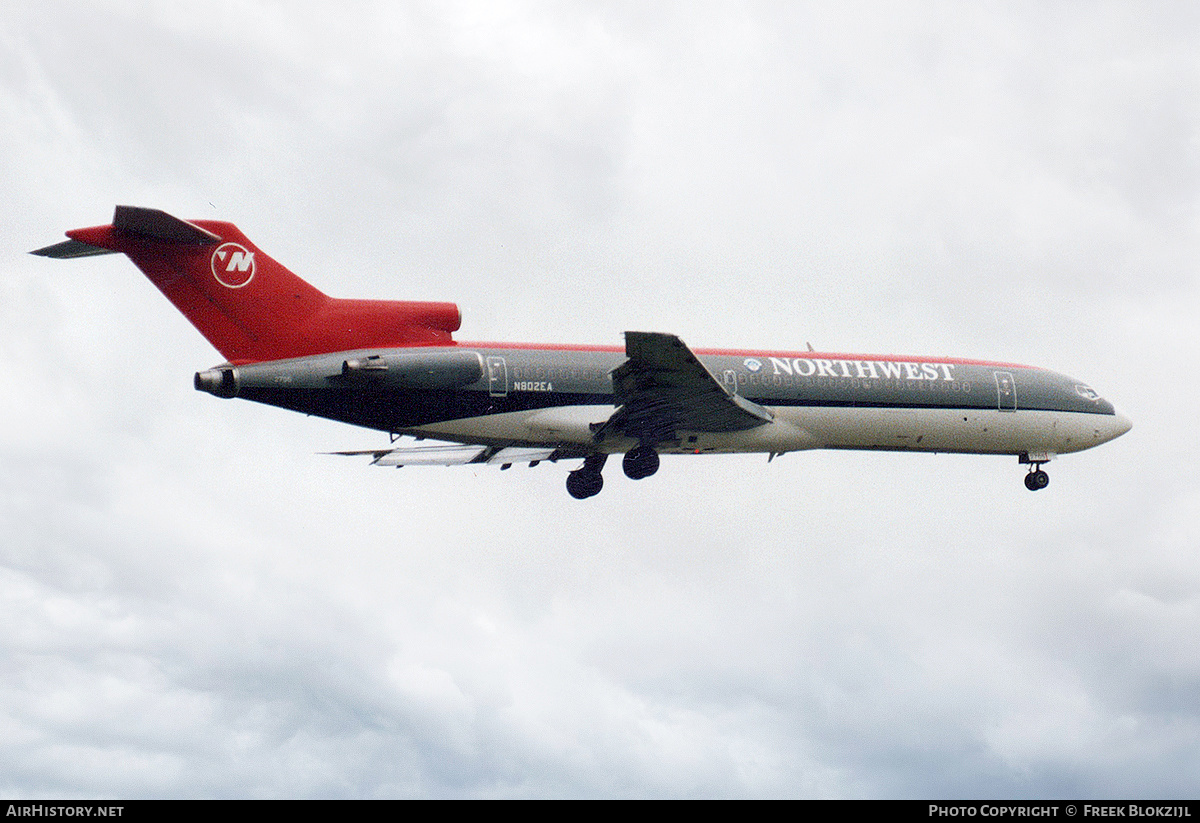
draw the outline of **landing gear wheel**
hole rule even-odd
[[[1047,473],[1039,468],[1028,473],[1025,478],[1025,486],[1031,491],[1038,491],[1047,487],[1049,483],[1049,477]]]
[[[600,492],[603,486],[603,478],[599,471],[592,471],[585,468],[569,472],[566,482],[566,486],[569,493],[574,499],[584,499],[594,496]]]
[[[656,451],[648,446],[641,446],[627,452],[623,459],[623,470],[628,478],[638,480],[651,476],[659,469],[660,459]]]

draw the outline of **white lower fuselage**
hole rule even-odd
[[[1131,428],[1128,419],[1119,414],[1030,410],[1005,411],[980,409],[900,409],[841,407],[769,407],[776,419],[757,428],[734,432],[679,432],[678,444],[660,444],[659,452],[686,454],[755,452],[778,453],[818,448],[1018,455],[1023,454],[1054,455],[1084,450],[1111,440]],[[411,430],[411,434],[462,442],[518,442],[532,444],[573,443],[592,446],[592,424],[602,423],[612,412],[612,406],[567,406],[563,407],[489,415],[442,422]],[[638,441],[621,437],[599,445],[597,451],[620,453],[636,446]]]

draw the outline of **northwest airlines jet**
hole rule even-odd
[[[328,297],[265,254],[230,223],[206,220],[185,221],[153,209],[117,206],[112,224],[68,231],[69,240],[33,252],[58,259],[124,252],[228,361],[195,375],[195,388],[222,398],[242,398],[388,432],[392,442],[374,451],[339,453],[369,455],[378,466],[536,463],[545,460],[583,459],[565,482],[572,497],[595,496],[603,486],[601,471],[610,454],[623,454],[623,473],[636,480],[656,473],[660,454],[766,453],[769,458],[790,451],[824,448],[1014,455],[1030,467],[1024,483],[1031,490],[1044,489],[1050,480],[1041,466],[1057,455],[1097,446],[1127,432],[1132,424],[1084,382],[1051,371],[1019,365],[937,357],[690,349],[674,334],[626,331],[624,347],[459,342],[451,338],[460,325],[459,309],[452,303],[353,300]]]

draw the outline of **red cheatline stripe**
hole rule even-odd
[[[1035,368],[1023,364],[938,356],[819,352],[813,351],[788,352],[729,349],[698,348],[692,350],[695,354],[703,355],[768,358],[773,357],[791,359],[799,358],[812,359],[943,363],[1024,369]],[[522,350],[601,352],[624,354],[624,346],[495,342],[475,342],[455,341],[458,347]]]

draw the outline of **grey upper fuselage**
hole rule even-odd
[[[615,348],[460,343],[456,346],[339,352],[289,360],[220,367],[225,383],[197,378],[197,387],[222,396],[236,396],[386,431],[399,432],[446,420],[561,406],[613,404],[612,371],[626,360],[625,351]],[[1010,364],[954,359],[804,352],[794,353],[698,350],[695,355],[729,392],[766,407],[856,407],[860,408],[1034,410],[1112,415],[1114,408],[1082,381],[1043,369]]]

